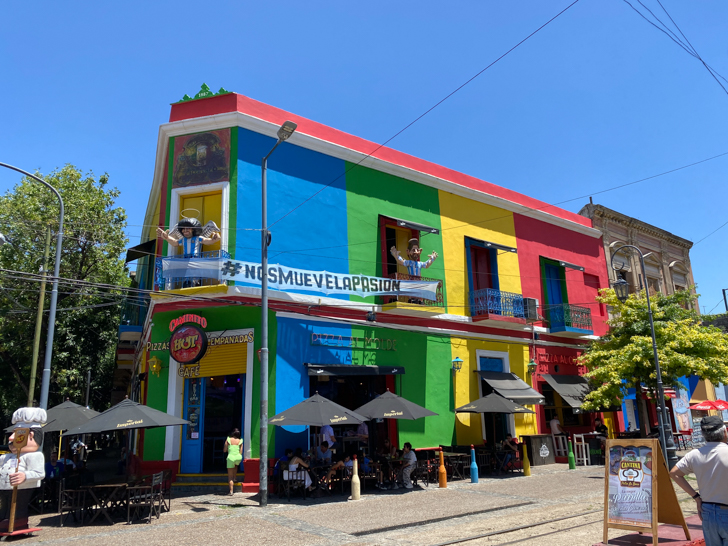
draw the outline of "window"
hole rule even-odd
[[[647,276],[647,287],[649,291],[650,297],[661,293],[661,281],[657,278]]]
[[[399,226],[397,220],[383,217],[380,216],[381,234],[381,239],[383,243],[382,254],[382,276],[386,277],[390,277],[398,273],[400,274],[407,275],[407,268],[398,263],[389,250],[395,246],[405,260],[408,259],[407,254],[408,241],[413,238],[419,239],[419,232],[406,227]]]
[[[544,407],[545,419],[547,423],[557,417],[563,426],[584,426],[588,424],[585,414],[581,413],[575,413],[572,407],[565,403],[559,394],[552,389],[545,381],[541,386],[541,392],[546,399]]]
[[[487,247],[487,243],[465,237],[468,269],[468,278],[471,292],[486,289],[499,289],[497,251],[497,249]]]
[[[584,273],[584,282],[587,292],[587,301],[589,309],[598,310],[599,314],[603,316],[605,315],[605,304],[596,304],[596,297],[599,295],[600,283],[598,276]]]
[[[513,415],[499,414],[482,414],[481,422],[483,429],[483,437],[487,442],[491,446],[498,442],[505,440],[505,435],[509,433],[513,434],[515,430],[515,421]],[[478,366],[478,370],[498,372],[510,372],[509,354],[504,352],[477,350],[476,355]],[[479,382],[480,398],[494,392],[493,388],[483,379],[481,378]]]

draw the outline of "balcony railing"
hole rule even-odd
[[[120,322],[120,326],[142,326],[147,314],[149,304],[149,300],[148,296],[133,296],[125,299],[122,309],[122,317]]]
[[[585,331],[593,331],[591,312],[589,308],[566,304],[550,306],[546,309],[546,317],[549,322],[551,332],[565,331],[568,329],[575,329]]]
[[[165,258],[157,258],[155,264],[154,291],[169,290],[192,287],[207,286],[221,284],[224,282],[217,267],[217,276],[212,275],[198,276],[179,275],[178,271],[184,271],[184,267],[180,267],[185,261],[189,262],[190,258],[174,257],[169,257]],[[230,258],[230,254],[224,250],[218,250],[214,251],[202,252],[201,258],[215,259],[216,258]],[[163,265],[163,259],[172,259],[175,263],[175,276],[169,276],[164,274]],[[188,273],[192,274],[196,270],[190,269]]]
[[[516,318],[525,318],[523,296],[519,294],[507,292],[495,289],[482,289],[469,292],[469,302],[472,317],[482,317],[488,315],[495,315]]]
[[[387,278],[395,280],[406,280],[427,281],[438,282],[436,293],[436,300],[407,296],[385,296],[383,299],[385,304],[395,302],[434,307],[444,307],[443,284],[441,280],[431,278],[415,276],[400,273],[388,274]]]

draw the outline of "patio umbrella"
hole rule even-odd
[[[290,425],[318,426],[348,424],[360,424],[368,419],[354,411],[345,408],[318,394],[318,392],[313,396],[270,418],[269,423],[279,426]]]
[[[699,403],[688,407],[693,410],[698,410],[707,411],[716,410],[720,411],[723,410],[728,410],[728,402],[719,399],[714,401],[708,400]]]
[[[81,425],[67,431],[66,435],[72,435],[89,434],[110,431],[121,431],[125,430],[171,426],[188,424],[188,421],[130,400],[126,399]]]
[[[437,416],[438,414],[388,391],[358,408],[356,412],[370,420],[379,418],[398,419],[405,419],[414,420],[429,416]]]
[[[496,413],[515,414],[536,413],[495,393],[493,393],[455,409],[456,412],[477,413]]]
[[[67,400],[67,401],[51,408],[47,411],[48,417],[48,424],[43,429],[44,433],[62,431],[74,428],[85,423],[89,420],[99,415],[100,413],[89,408],[79,405]]]

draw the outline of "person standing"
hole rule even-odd
[[[696,500],[698,513],[701,519],[706,546],[728,546],[728,433],[721,417],[709,416],[702,419],[701,425],[706,444],[702,447],[692,450],[671,469],[670,475],[677,485]],[[684,476],[691,473],[695,474],[699,492],[694,489]]]
[[[321,439],[322,443],[324,441],[328,442],[329,449],[335,449],[338,447],[334,433],[333,428],[329,425],[324,425],[320,430]]]
[[[227,466],[229,489],[229,494],[231,497],[234,493],[234,486],[236,479],[237,470],[243,458],[242,453],[243,443],[240,438],[241,436],[239,429],[235,428],[226,440],[223,450],[224,453],[227,453]]]

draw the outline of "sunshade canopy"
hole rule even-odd
[[[721,400],[717,400],[713,401],[707,400],[694,405],[688,407],[692,410],[700,410],[704,411],[719,410],[719,411],[728,409],[728,402]]]
[[[582,411],[581,408],[584,398],[589,391],[589,385],[586,379],[578,375],[559,375],[541,374],[541,377],[560,395],[562,399],[578,413]]]
[[[140,244],[135,246],[128,249],[125,261],[125,263],[147,256],[154,256],[155,254],[157,240],[156,238],[149,241]]]
[[[385,393],[357,409],[356,412],[370,420],[386,418],[391,419],[408,419],[413,420],[429,416],[437,416],[438,414],[401,397],[387,390]]]
[[[187,421],[130,400],[126,399],[83,424],[67,431],[67,435],[87,434],[110,431],[121,431],[131,429],[162,427],[189,424]]]
[[[464,413],[494,413],[515,414],[536,413],[507,399],[496,393],[493,393],[455,409],[454,411]]]
[[[522,380],[513,373],[502,372],[482,371],[480,370],[476,372],[498,393],[502,396],[518,404],[545,404],[545,397]]]
[[[63,431],[80,425],[100,414],[97,412],[68,400],[47,410],[47,424],[42,427],[44,433]],[[13,425],[5,429],[6,432],[12,432],[16,427]]]
[[[405,368],[401,366],[394,367],[388,366],[364,365],[327,365],[306,363],[305,366],[307,367],[309,376],[357,376],[380,375],[398,375],[405,374]]]
[[[316,426],[350,424],[359,424],[367,420],[364,416],[337,404],[317,393],[309,398],[270,418],[269,423],[277,426],[290,425]]]

